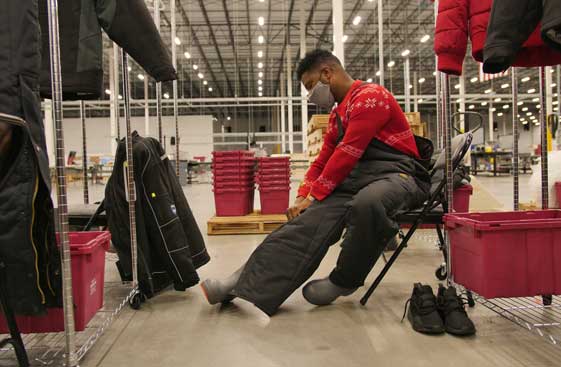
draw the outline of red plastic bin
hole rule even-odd
[[[470,197],[473,192],[473,187],[470,185],[465,185],[454,190],[453,197],[453,207],[455,212],[464,213],[469,212]]]
[[[257,182],[261,188],[270,187],[278,187],[289,188],[290,186],[290,181],[288,180],[267,181],[265,181],[257,180]]]
[[[253,158],[255,155],[255,153],[251,151],[241,150],[239,151],[213,151],[212,153],[214,161],[215,160],[222,159],[229,160],[233,160],[242,158],[246,157],[247,158]]]
[[[561,230],[561,210],[547,210],[545,211],[524,211],[516,212],[447,214],[444,219],[450,237],[452,270],[454,281],[487,298],[508,297],[526,297],[540,295],[561,294]]]
[[[561,182],[556,182],[555,185],[555,189],[557,201],[557,207],[560,208],[561,208]]]
[[[281,175],[290,176],[291,172],[290,173],[290,168],[286,167],[287,168],[260,168],[257,170],[257,174],[260,175]]]
[[[71,250],[71,256],[72,278],[75,326],[75,331],[84,331],[88,323],[103,306],[104,296],[105,252],[109,249],[111,236],[109,232],[93,232],[69,232],[69,239]],[[60,332],[64,331],[64,316],[62,308],[48,309],[47,315],[35,317],[21,316],[16,317],[19,329],[23,333],[39,333]],[[9,333],[8,328],[3,317],[0,317],[0,333]]]
[[[251,167],[238,167],[240,168],[235,168],[223,169],[213,170],[213,174],[216,179],[216,177],[225,176],[247,176],[254,175],[255,173],[254,169]]]
[[[274,187],[268,188],[259,188],[260,196],[261,210],[262,214],[285,214],[289,206],[290,188],[279,187],[281,188]]]
[[[214,188],[219,189],[240,188],[255,189],[255,182],[253,181],[234,181],[232,182],[214,182],[213,185]]]
[[[254,197],[254,188],[235,188],[221,189],[215,188],[214,190],[215,207],[217,216],[241,216],[249,214],[253,211]]]
[[[255,181],[255,177],[253,173],[246,173],[248,174],[232,175],[216,175],[212,178],[214,183],[231,182],[240,182],[251,181]]]

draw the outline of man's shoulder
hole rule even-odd
[[[371,83],[363,83],[354,90],[350,100],[354,101],[354,102],[368,99],[374,97],[389,98],[390,94],[383,86],[377,84]]]

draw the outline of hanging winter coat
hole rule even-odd
[[[177,78],[170,54],[159,34],[144,1],[140,0],[58,0],[63,96],[64,100],[76,100],[97,99],[101,98],[103,87],[103,49],[102,28],[112,40],[121,47],[150,75],[158,81],[169,81]],[[41,67],[41,95],[49,99],[51,94],[47,7],[47,0],[39,0],[42,37],[43,59]]]
[[[59,307],[61,303],[61,286],[60,259],[55,237],[53,214],[53,206],[50,195],[51,184],[42,118],[38,94],[38,83],[40,60],[40,32],[37,7],[37,2],[32,0],[2,0],[0,16],[0,115],[0,138],[1,143],[0,162],[0,260],[5,266],[6,276],[10,281],[5,285],[10,303],[16,314],[25,315],[42,315],[48,307]]]
[[[556,64],[561,63],[561,0],[494,0],[489,22],[484,52],[484,71],[488,73],[496,73],[504,71],[514,63],[520,52],[527,53],[528,46],[522,46],[529,37],[539,38],[540,34],[547,46],[558,51],[557,57],[553,60],[535,60],[535,66],[552,65],[552,61]],[[538,26],[541,21],[541,27]]]
[[[149,297],[173,283],[176,290],[182,291],[198,283],[199,279],[196,270],[210,260],[200,231],[174,171],[160,143],[152,138],[143,138],[134,132],[133,139],[134,172],[136,188],[136,220],[138,251],[138,270],[141,291]],[[126,160],[126,146],[123,138],[118,147],[113,172],[106,187],[104,204],[107,212],[107,220],[113,243],[119,256],[118,268],[124,281],[132,279],[132,271],[130,249],[130,230],[128,206],[123,165]]]
[[[472,47],[472,57],[479,62],[484,62],[484,50],[487,34],[487,29],[493,0],[440,0],[435,31],[434,49],[438,57],[438,70],[448,74],[461,75],[469,37]],[[551,65],[561,64],[561,54],[543,43],[540,36],[540,32],[535,23],[533,27],[522,41],[522,46],[516,51],[512,66],[529,67]],[[520,31],[518,27],[527,24],[531,21],[531,14],[524,13],[518,20],[516,25],[504,30],[516,36]],[[511,7],[513,14],[520,8],[517,1],[511,0]]]

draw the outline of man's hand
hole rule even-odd
[[[301,212],[308,208],[312,203],[312,201],[307,198],[303,197],[298,197],[296,200],[294,205],[288,209],[287,214],[288,219],[291,220],[295,218],[301,214]]]

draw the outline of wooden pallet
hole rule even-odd
[[[207,223],[207,231],[208,235],[225,235],[248,234],[269,234],[278,228],[283,224],[287,222],[287,218],[285,214],[265,215],[262,214],[258,211],[246,216],[230,217],[212,217]]]

